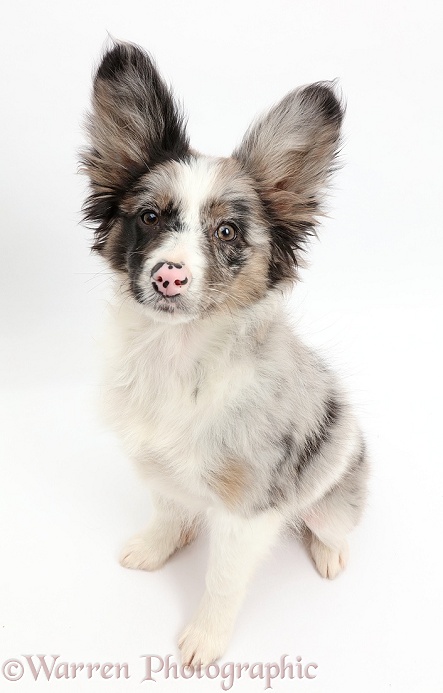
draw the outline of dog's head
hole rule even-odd
[[[114,270],[124,276],[132,296],[158,319],[188,320],[216,310],[230,310],[247,306],[263,297],[269,291],[289,284],[294,280],[304,243],[313,232],[320,209],[321,195],[332,169],[338,146],[343,110],[329,83],[317,83],[294,90],[252,126],[230,158],[213,158],[201,155],[191,149],[186,134],[183,116],[150,57],[135,45],[118,43],[104,57],[95,76],[92,111],[88,123],[90,147],[84,152],[82,162],[91,182],[91,193],[85,205],[85,218],[97,224],[93,248],[104,256]]]

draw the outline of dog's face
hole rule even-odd
[[[268,284],[268,266],[270,255],[270,244],[260,199],[251,181],[236,161],[228,159],[212,159],[196,155],[189,155],[182,160],[160,163],[151,171],[142,175],[135,186],[122,197],[119,216],[107,241],[106,255],[114,267],[128,275],[131,290],[135,298],[160,319],[187,320],[220,307],[229,308],[247,305],[265,294]]]
[[[247,306],[265,296],[267,292],[291,283],[294,279],[303,244],[314,229],[322,189],[327,181],[338,145],[342,109],[329,84],[319,83],[293,91],[248,131],[241,145],[230,158],[209,158],[193,152],[189,146],[180,112],[148,55],[133,45],[117,44],[104,58],[95,76],[92,113],[89,120],[91,147],[83,155],[83,165],[91,180],[92,191],[85,208],[86,218],[98,223],[94,247],[125,280],[131,295],[158,320],[187,321],[218,310],[231,310]]]

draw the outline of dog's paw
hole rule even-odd
[[[128,541],[120,555],[120,563],[123,567],[151,571],[155,570],[163,566],[171,554],[171,552],[166,550],[153,541],[150,541],[146,533],[142,533],[135,536]]]
[[[227,646],[227,638],[213,632],[209,631],[201,626],[197,623],[191,623],[184,631],[179,640],[179,647],[181,651],[181,657],[183,666],[191,666],[204,668],[222,656]]]
[[[310,551],[315,564],[321,576],[325,578],[334,579],[346,566],[349,554],[348,546],[345,541],[340,550],[333,549],[327,546],[323,543],[313,534],[310,546]]]

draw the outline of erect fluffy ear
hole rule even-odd
[[[139,47],[128,43],[116,43],[112,49],[106,53],[95,75],[92,100],[92,112],[88,115],[87,128],[91,146],[82,153],[82,167],[90,178],[91,193],[84,206],[85,219],[99,224],[93,249],[101,251],[117,212],[119,200],[122,194],[138,177],[156,164],[170,158],[179,159],[187,155],[189,147],[184,124],[184,118],[173,99],[172,94],[162,79],[149,55]]]
[[[320,211],[321,194],[331,172],[339,145],[340,128],[343,117],[344,108],[334,93],[332,83],[320,82],[292,91],[248,130],[240,146],[233,154],[245,167],[258,183],[258,188],[270,220],[273,246],[273,266],[271,270],[271,280],[292,278],[297,264],[298,254],[308,236],[313,234],[317,216]]]

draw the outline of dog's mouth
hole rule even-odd
[[[195,319],[199,313],[197,306],[191,301],[189,296],[178,295],[172,296],[163,296],[156,292],[154,295],[150,295],[148,300],[143,300],[142,303],[152,311],[159,319],[163,318],[177,320],[181,322]]]
[[[158,293],[153,303],[153,308],[157,311],[171,313],[171,314],[177,311],[181,311],[188,312],[183,304],[184,302],[182,296],[178,295],[166,297],[159,294]]]

